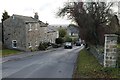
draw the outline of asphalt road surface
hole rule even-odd
[[[2,77],[5,78],[72,78],[73,71],[74,69],[74,65],[75,65],[78,53],[83,47],[84,46],[77,46],[73,47],[73,49],[62,49],[64,48],[58,49],[55,51],[50,52],[46,53],[39,54],[32,56],[20,59],[21,60],[9,61],[2,64]]]

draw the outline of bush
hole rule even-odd
[[[107,74],[109,74],[113,72],[113,68],[105,67],[107,68],[102,68],[101,71]]]
[[[49,42],[47,42],[47,45],[49,46],[53,45]]]
[[[66,37],[65,42],[72,42],[72,38],[68,37]]]
[[[76,41],[78,41],[78,38],[73,38],[73,40],[72,40],[75,45]]]
[[[48,46],[48,43],[44,42],[43,44],[42,41],[39,45],[38,49],[41,50],[46,50]]]
[[[56,38],[55,43],[57,44],[61,44],[65,41],[61,38]]]

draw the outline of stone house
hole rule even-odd
[[[75,39],[79,39],[79,31],[76,27],[76,25],[72,25],[72,24],[68,26],[67,29],[67,35],[73,39],[74,40]]]
[[[73,25],[69,25],[67,28],[67,34],[70,36],[78,36],[79,34],[79,30]]]
[[[38,20],[38,16],[36,16],[36,13],[34,17],[34,18],[26,16],[19,15],[15,15],[13,14],[12,16],[3,22],[4,28],[4,43],[6,47],[11,48],[22,50],[26,51],[30,51],[32,48],[32,50],[36,50],[39,45],[39,44],[41,41],[45,41],[44,39],[44,35],[45,36],[47,32],[46,33],[47,24],[43,23],[43,22]]]
[[[58,29],[53,26],[50,26],[50,24],[47,28],[47,42],[54,43],[55,43],[56,38],[60,37],[59,36],[59,32]]]

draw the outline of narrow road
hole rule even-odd
[[[74,49],[59,49],[55,51],[46,53],[39,54],[29,57],[28,57],[18,60],[6,62],[2,64],[2,77],[5,78],[72,78],[72,74],[73,74],[74,67],[78,53],[83,47],[84,46],[80,46],[76,47],[76,46],[72,48]]]

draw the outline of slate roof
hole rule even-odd
[[[25,22],[38,22],[38,20],[33,18],[33,17],[26,16],[13,14],[12,17],[14,16],[14,18],[18,18],[24,21]]]
[[[42,27],[47,27],[47,24],[42,22],[43,21],[39,21],[39,23],[41,26]]]
[[[27,23],[32,22],[40,22],[38,23],[42,26],[40,27],[47,27],[47,24],[43,22],[32,17],[28,16],[19,15],[13,14],[12,17],[14,16],[14,18],[18,18],[22,20]]]
[[[67,29],[72,33],[79,33],[79,31],[76,27],[72,26],[68,26]]]
[[[48,33],[52,32],[56,32],[57,31],[54,27],[49,25],[48,28],[48,32],[47,30]]]

